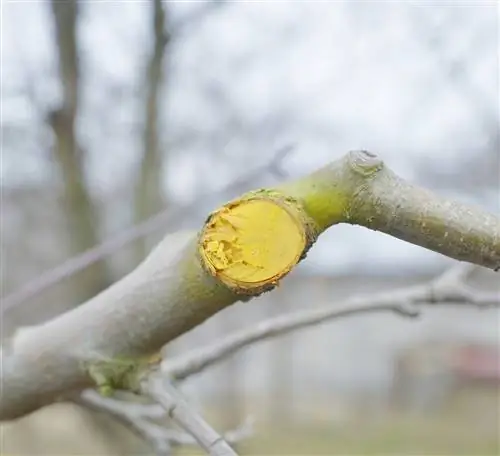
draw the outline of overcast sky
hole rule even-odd
[[[463,6],[446,7],[444,2],[373,2],[343,1],[321,2],[234,2],[220,6],[195,23],[183,27],[177,35],[167,62],[166,90],[162,104],[162,140],[165,145],[179,142],[165,172],[165,189],[171,197],[186,201],[200,193],[222,186],[233,177],[266,160],[285,142],[297,146],[285,165],[291,176],[302,174],[344,154],[349,149],[365,148],[379,153],[391,168],[406,178],[419,182],[418,164],[429,163],[438,169],[448,167],[450,160],[463,161],[488,150],[488,134],[481,120],[486,112],[498,122],[499,76],[498,7],[496,2],[454,2]],[[151,38],[148,2],[84,1],[79,31],[81,40],[83,104],[77,130],[89,155],[88,174],[96,195],[124,184],[135,164],[140,144],[140,102],[142,72]],[[43,109],[56,104],[59,95],[49,2],[4,1],[3,5],[2,32],[2,127],[4,131],[1,172],[2,186],[51,181],[54,177],[47,161],[49,139],[33,100]],[[386,236],[356,227],[336,227],[324,236],[308,257],[307,268],[333,271],[428,268],[446,263],[440,256]],[[194,2],[170,3],[171,21],[175,24],[203,5]],[[499,210],[498,194],[487,196],[462,192],[454,196]],[[208,146],[205,138],[227,124],[232,130],[224,143]],[[460,72],[459,78],[449,78],[452,71]],[[30,87],[33,99],[26,96]],[[222,160],[213,153],[225,154]]]

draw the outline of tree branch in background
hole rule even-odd
[[[150,405],[145,405],[122,401],[116,399],[104,397],[94,390],[89,389],[82,392],[80,396],[74,400],[75,403],[94,411],[108,414],[121,423],[134,433],[145,440],[154,450],[157,455],[162,456],[167,456],[171,454],[172,448],[172,440],[177,438],[178,432],[167,428],[153,421],[165,417],[165,410],[159,405],[154,404]]]
[[[167,28],[166,13],[167,4],[163,5],[160,0],[154,0],[152,18],[154,35],[153,40],[153,47],[147,64],[145,78],[146,95],[144,101],[144,117],[143,146],[134,195],[134,201],[135,223],[140,223],[159,211],[163,205],[163,197],[162,180],[165,151],[160,150],[158,125],[159,121],[159,104],[162,100],[162,90],[164,73],[163,69],[166,51],[170,38]],[[148,251],[147,238],[143,237],[137,241],[137,262],[142,261]]]
[[[181,381],[210,367],[243,349],[261,341],[286,334],[293,331],[341,318],[372,313],[393,312],[401,316],[413,318],[419,315],[421,305],[463,304],[480,307],[500,306],[500,293],[486,293],[471,289],[465,282],[468,276],[476,267],[465,263],[460,263],[428,283],[399,290],[380,293],[376,295],[357,296],[319,309],[291,313],[280,317],[268,319],[253,326],[231,334],[208,346],[194,350],[174,358],[169,357],[164,359],[161,365],[161,372],[166,378],[175,381]],[[78,402],[90,407],[110,414],[126,425],[134,432],[144,437],[156,450],[157,454],[164,454],[171,445],[196,443],[191,435],[200,432],[188,422],[183,426],[189,434],[181,434],[161,426],[153,421],[163,417],[167,413],[157,404],[142,405],[103,397],[93,390],[86,390],[82,394]],[[250,435],[251,429],[247,423],[234,432],[224,434],[230,444]],[[158,381],[158,372],[154,373]]]
[[[90,389],[84,391],[74,402],[94,411],[107,414],[118,420],[134,433],[138,435],[151,445],[157,455],[171,455],[174,447],[183,446],[198,446],[197,441],[188,433],[169,428],[163,423],[157,422],[167,417],[167,411],[158,403],[146,405],[101,396],[94,390]],[[236,429],[224,433],[224,439],[230,444],[235,444],[253,435],[252,421],[249,419]]]
[[[253,326],[226,336],[212,344],[189,352],[174,358],[167,358],[162,363],[162,373],[176,381],[181,381],[192,375],[196,374],[247,347],[257,342],[283,335],[293,331],[323,323],[336,319],[370,313],[392,312],[402,316],[411,318],[419,316],[421,304],[465,304],[481,308],[496,306],[500,306],[500,293],[486,293],[471,289],[463,281],[471,270],[470,264],[459,264],[434,280],[421,285],[375,294],[356,296],[315,309],[295,312],[265,320]]]
[[[495,269],[500,266],[500,218],[481,210],[446,200],[407,183],[386,168],[381,160],[368,152],[351,152],[342,158],[308,176],[273,189],[251,192],[228,203],[208,217],[200,232],[179,232],[165,237],[140,266],[127,276],[82,305],[41,325],[20,330],[12,339],[9,352],[3,359],[3,394],[0,399],[0,419],[12,419],[27,414],[65,394],[89,387],[94,383],[84,363],[119,357],[150,356],[164,345],[234,302],[251,298],[271,289],[303,258],[318,236],[335,223],[350,222],[381,230],[457,259]],[[281,255],[268,254],[277,248],[284,249]],[[417,296],[426,300],[429,296]]]
[[[169,383],[167,379],[160,375],[152,373],[143,382],[141,389],[142,393],[150,397],[164,408],[168,416],[182,428],[187,431],[206,452],[212,456],[237,456],[236,452],[231,448],[224,438],[211,427],[181,396],[174,386]]]
[[[60,107],[50,113],[48,120],[54,134],[55,143],[53,149],[53,157],[59,168],[64,185],[65,214],[69,223],[70,247],[73,255],[81,252],[99,243],[98,229],[96,225],[97,215],[85,180],[84,169],[84,157],[76,135],[76,122],[79,106],[79,63],[77,37],[78,4],[76,0],[70,0],[63,2],[56,0],[52,0],[52,10],[55,28],[55,34],[59,64],[60,81],[62,88],[62,101]],[[98,261],[92,268],[86,271],[75,281],[74,289],[76,303],[88,299],[109,285],[111,281],[106,265],[104,261]]]

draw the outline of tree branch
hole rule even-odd
[[[171,384],[166,379],[159,375],[153,373],[143,382],[142,389],[143,394],[149,396],[160,404],[166,411],[168,416],[174,420],[178,425],[191,434],[199,445],[211,456],[237,456],[236,452],[232,449],[223,437],[219,434],[185,401]]]
[[[350,207],[351,214],[350,221],[368,228],[384,232],[398,238],[429,249],[460,261],[467,261],[497,270],[500,266],[500,231],[498,217],[491,214],[486,214],[479,208],[470,207],[461,203],[437,197],[427,190],[419,188],[404,181],[389,170],[385,169],[365,188],[360,189]]]
[[[12,419],[33,411],[63,395],[92,386],[92,380],[83,363],[96,359],[149,355],[232,303],[250,298],[273,288],[305,255],[318,236],[331,225],[342,222],[354,222],[382,229],[404,239],[433,248],[443,254],[492,268],[500,266],[500,220],[494,215],[447,201],[405,183],[384,167],[379,159],[365,152],[353,152],[310,176],[274,189],[252,192],[227,204],[209,217],[200,232],[180,232],[166,237],[137,269],[86,303],[41,325],[21,330],[14,336],[9,350],[3,349],[3,393],[0,399],[0,420]],[[279,243],[282,248],[286,239],[294,239],[294,249],[303,246],[302,255],[288,258],[285,265],[275,261],[265,253]],[[267,211],[277,215],[281,224],[268,225]],[[255,282],[247,281],[245,274],[258,270],[259,280]],[[254,252],[258,255],[249,263],[243,260]],[[262,223],[267,224],[265,233],[260,230]],[[290,255],[291,247],[281,253]],[[463,216],[459,221],[454,210]]]
[[[127,401],[102,396],[94,390],[86,389],[73,401],[96,412],[108,414],[123,424],[130,430],[149,443],[158,455],[170,455],[174,447],[198,445],[194,437],[189,433],[168,428],[163,424],[159,424],[155,421],[166,418],[167,412],[162,406],[156,403],[147,405],[134,403]],[[236,429],[224,433],[224,439],[231,444],[237,443],[251,436],[253,432],[251,420],[247,420]]]
[[[451,268],[434,280],[421,285],[363,296],[357,296],[316,309],[295,312],[285,315],[271,318],[258,323],[254,326],[235,332],[207,346],[193,350],[184,355],[163,360],[161,368],[163,373],[175,381],[181,381],[192,375],[196,374],[255,343],[286,334],[293,331],[338,319],[362,314],[390,312],[406,317],[413,318],[418,316],[420,312],[418,304],[465,304],[481,307],[500,306],[500,293],[486,293],[471,289],[462,282],[471,271],[470,264],[461,264]]]
[[[108,414],[124,425],[135,434],[142,438],[151,445],[155,452],[159,456],[170,456],[172,448],[172,441],[176,440],[179,434],[177,431],[168,429],[154,422],[153,420],[163,418],[166,414],[164,409],[157,404],[145,405],[122,401],[102,396],[94,390],[89,389],[82,392],[80,396],[74,399],[75,403],[95,411]]]
[[[500,220],[498,216],[484,211],[477,207],[470,206],[443,198],[409,183],[395,174],[374,154],[364,151],[358,151],[350,153],[341,160],[331,164],[304,179],[287,184],[281,188],[288,194],[302,199],[305,209],[323,230],[334,224],[344,222],[359,225],[389,234],[395,237],[426,248],[458,260],[472,263],[496,270],[500,269]]]
[[[408,317],[415,317],[419,315],[418,303],[452,304],[463,303],[480,306],[500,305],[500,294],[488,293],[481,293],[466,286],[465,281],[475,267],[469,264],[458,264],[428,283],[415,287],[410,287],[394,292],[381,293],[375,297],[371,296],[352,298],[343,303],[329,306],[311,311],[299,312],[267,320],[247,329],[237,332],[205,348],[195,350],[176,359],[168,358],[163,361],[161,369],[163,375],[176,381],[182,380],[207,368],[246,347],[254,343],[306,327],[339,318],[374,312],[393,312]],[[145,438],[156,450],[156,454],[168,454],[172,445],[196,444],[196,440],[192,436],[200,432],[197,427],[190,424],[183,425],[190,435],[167,429],[151,421],[165,416],[166,411],[157,405],[148,405],[136,404],[103,397],[92,390],[85,390],[78,401],[94,409],[107,412],[129,427],[134,432]],[[250,430],[246,425],[237,430],[226,434],[226,441],[233,442],[247,436]],[[191,416],[195,412],[183,401],[184,412]],[[169,400],[177,402],[178,394],[169,394]],[[162,388],[159,394],[165,394]]]

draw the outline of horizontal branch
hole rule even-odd
[[[359,225],[389,234],[395,237],[440,253],[451,258],[476,264],[494,270],[500,270],[500,217],[477,207],[471,206],[441,197],[427,190],[409,183],[390,170],[380,158],[370,152],[358,151],[349,153],[341,160],[333,163],[298,181],[285,184],[282,188],[285,192],[302,200],[307,211],[323,230],[334,224],[344,222]]]
[[[0,420],[20,417],[75,391],[93,386],[93,381],[86,367],[89,361],[125,357],[145,357],[157,352],[161,347],[238,300],[245,300],[271,289],[303,258],[322,232],[335,223],[351,222],[382,230],[450,256],[492,268],[500,266],[500,220],[496,216],[444,200],[406,184],[387,169],[379,159],[366,152],[353,152],[305,178],[275,188],[251,192],[225,205],[210,215],[199,232],[181,232],[166,236],[145,261],[127,276],[82,305],[41,325],[19,330],[7,346],[2,348],[3,390],[0,399]]]
[[[186,354],[173,358],[169,357],[164,360],[161,367],[164,374],[176,381],[181,381],[192,375],[196,374],[255,343],[283,335],[301,329],[343,318],[364,314],[389,312],[411,318],[417,317],[420,312],[419,304],[466,304],[482,308],[487,307],[500,306],[500,293],[487,293],[471,289],[462,281],[471,270],[468,264],[461,264],[451,268],[438,278],[425,284],[363,296],[357,296],[316,309],[293,312],[285,315],[267,319],[255,325],[228,335],[210,345],[192,350]]]
[[[385,167],[367,186],[360,189],[351,203],[349,221],[382,232],[442,254],[460,261],[466,261],[492,269],[496,271],[500,269],[500,225],[498,215],[488,214],[480,208],[439,197],[429,191],[413,185],[405,181]]]
[[[312,310],[295,312],[291,314],[277,317],[259,323],[253,327],[230,335],[222,340],[203,348],[195,349],[186,356],[163,361],[162,372],[176,381],[183,380],[189,376],[196,374],[240,350],[257,342],[262,341],[292,332],[292,331],[312,326],[335,319],[363,314],[383,312],[392,312],[409,317],[417,317],[419,313],[414,309],[396,303],[384,302],[378,303],[380,299],[376,299],[377,304],[370,302],[366,304],[360,304],[334,305]]]

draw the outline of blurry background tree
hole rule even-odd
[[[80,86],[79,76],[81,72],[77,29],[80,6],[76,0],[61,1],[53,0],[52,7],[62,95],[61,106],[49,113],[48,122],[54,133],[54,158],[59,167],[64,185],[65,215],[69,222],[68,229],[71,234],[70,254],[76,255],[100,243],[99,220],[94,205],[86,176],[86,154],[79,142],[76,132],[76,121],[79,110]],[[151,17],[153,35],[151,52],[147,58],[143,84],[143,138],[142,151],[139,155],[137,170],[137,175],[134,180],[134,208],[135,222],[139,223],[158,212],[163,207],[163,191],[162,184],[164,159],[167,153],[159,146],[158,121],[159,112],[158,105],[163,99],[162,94],[164,58],[169,39],[164,6],[159,0],[154,0]],[[109,285],[113,281],[104,258],[74,277],[71,286],[77,303],[84,301]],[[136,262],[141,261],[147,252],[146,239],[139,239]]]
[[[153,45],[148,61],[144,78],[145,98],[144,104],[143,149],[137,174],[134,206],[135,216],[135,222],[139,223],[156,214],[164,206],[162,181],[165,158],[168,152],[159,144],[159,104],[163,101],[164,65],[166,50],[170,39],[167,22],[166,9],[160,0],[154,0],[152,28],[154,32]],[[147,243],[141,238],[138,242],[139,248],[137,257],[139,261],[143,259],[149,250]]]
[[[164,233],[201,222],[212,207],[246,190],[272,182],[279,176],[269,171],[251,174],[287,143],[297,146],[281,165],[289,175],[301,174],[353,148],[375,150],[402,174],[437,191],[499,211],[499,148],[498,4],[486,1],[464,7],[408,2],[256,3],[212,1],[200,2],[53,2],[5,3],[2,7],[2,239],[2,296],[6,297],[53,267],[163,210],[165,214],[146,235],[2,313],[3,338],[18,326],[43,321],[81,302],[131,270]],[[497,311],[443,313],[438,311],[412,326],[378,317],[338,326],[335,333],[328,327],[263,344],[207,373],[187,388],[201,400],[223,405],[226,427],[255,407],[282,421],[324,419],[330,424],[353,414],[346,397],[388,407],[393,366],[407,345],[433,338],[498,342]],[[449,263],[438,255],[366,230],[340,226],[325,236],[290,280],[290,285],[248,307],[235,306],[172,345],[173,351],[204,342],[241,324],[305,305],[316,305],[364,288],[368,291],[419,281]],[[312,407],[307,400],[313,392],[319,398]]]
[[[80,77],[81,73],[77,29],[79,14],[79,6],[76,0],[63,1],[53,0],[51,3],[54,23],[55,39],[58,61],[58,74],[62,91],[59,106],[47,113],[47,124],[51,127],[53,134],[53,160],[58,168],[62,183],[62,195],[64,202],[64,212],[67,223],[70,245],[68,250],[70,255],[75,255],[100,243],[99,226],[99,219],[94,206],[86,175],[86,152],[80,143],[77,133],[77,121],[80,103]],[[99,260],[95,264],[73,277],[70,285],[74,294],[75,305],[98,293],[112,282],[105,260]]]

